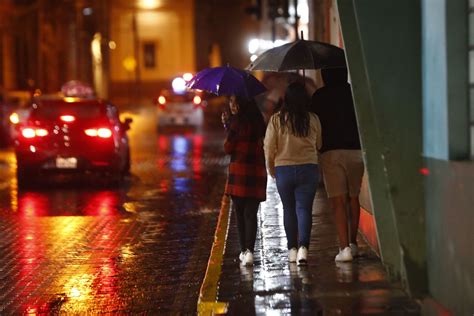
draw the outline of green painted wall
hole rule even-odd
[[[474,165],[472,161],[457,162],[427,158],[426,163],[431,173],[425,178],[427,215],[427,231],[429,290],[430,294],[440,303],[456,315],[471,315],[474,311],[474,176]]]
[[[401,278],[407,289],[414,294],[424,293],[427,287],[425,230],[424,195],[421,175],[419,171],[423,164],[421,155],[422,147],[421,38],[421,9],[419,1],[410,0],[388,1],[356,0],[338,0],[338,7],[354,97],[359,127],[363,148],[382,259],[392,276]]]

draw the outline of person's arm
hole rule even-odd
[[[265,159],[267,168],[269,175],[275,178],[275,159],[277,148],[277,137],[275,127],[275,121],[277,118],[274,114],[269,121],[265,135],[264,141],[264,145]]]

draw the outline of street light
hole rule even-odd
[[[162,1],[158,0],[138,0],[137,4],[138,8],[147,10],[151,10],[159,8],[162,4]]]

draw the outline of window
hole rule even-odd
[[[469,0],[469,87],[470,91],[469,92],[470,114],[470,150],[471,158],[474,159],[474,0]]]
[[[155,68],[156,66],[156,54],[155,43],[149,42],[143,44],[144,68]]]

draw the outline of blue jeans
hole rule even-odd
[[[304,164],[302,165],[277,166],[275,170],[276,182],[277,188],[283,205],[284,213],[284,225],[288,243],[288,249],[301,246],[309,247],[310,236],[312,225],[312,207],[317,188],[319,181],[319,165],[315,164]]]

